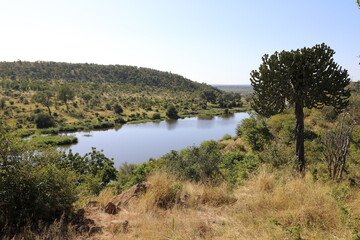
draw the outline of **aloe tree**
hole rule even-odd
[[[321,108],[325,106],[332,106],[338,110],[346,107],[350,96],[350,91],[345,89],[350,82],[347,71],[334,62],[333,56],[336,52],[323,43],[310,48],[305,48],[288,51],[276,52],[270,56],[266,53],[262,59],[262,63],[258,70],[251,71],[251,83],[254,89],[252,107],[258,113],[267,117],[282,112],[288,104],[295,107],[296,124],[295,129],[296,156],[297,158],[297,169],[304,174],[305,167],[304,146],[304,115],[303,108]]]

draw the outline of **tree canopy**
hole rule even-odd
[[[40,91],[36,93],[32,97],[34,101],[43,105],[48,108],[49,115],[51,115],[50,105],[51,106],[53,104],[52,99],[53,95],[51,91],[46,91],[40,92]]]
[[[304,117],[303,108],[321,108],[325,106],[332,106],[338,110],[346,107],[350,96],[350,91],[344,88],[350,83],[347,71],[334,62],[333,55],[336,53],[331,48],[323,43],[310,48],[305,48],[288,51],[276,52],[270,56],[266,53],[261,60],[263,61],[258,70],[252,71],[250,80],[254,90],[252,106],[255,111],[267,117],[282,112],[288,104],[295,106],[296,124],[295,132],[296,138],[296,152],[298,163],[298,168],[302,173],[305,167],[304,150]]]
[[[68,85],[63,85],[59,88],[58,93],[58,99],[66,104],[67,110],[69,109],[67,103],[69,101],[74,99],[74,93]]]

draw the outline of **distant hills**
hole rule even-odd
[[[143,87],[152,87],[174,91],[183,91],[190,92],[208,90],[220,91],[211,86],[195,82],[176,74],[156,70],[147,68],[133,66],[115,65],[104,65],[81,63],[76,64],[59,62],[34,62],[18,61],[16,62],[0,62],[0,78],[2,85],[11,84],[11,89],[28,90],[40,90],[54,84],[62,83],[79,84],[90,83],[96,85],[108,84],[123,85],[130,85],[134,86],[139,90]]]
[[[212,86],[217,88],[218,89],[226,92],[239,93],[243,95],[244,96],[252,93],[253,89],[251,85],[220,85],[215,84],[217,85],[212,85]]]

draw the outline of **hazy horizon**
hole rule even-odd
[[[9,1],[2,1],[0,18],[1,22],[0,29],[4,34],[0,41],[0,61],[44,61],[114,65],[125,65],[149,68],[181,75],[194,81],[212,84],[237,85],[248,85],[251,71],[258,68],[265,53],[271,54],[278,51],[310,47],[324,42],[336,51],[335,60],[339,65],[348,70],[352,81],[360,80],[359,56],[360,52],[360,12],[354,0],[348,1],[314,1],[306,0],[301,2],[280,0],[275,2],[261,1],[237,1],[233,0],[213,1],[200,0],[195,2],[190,0],[178,1],[159,0],[119,1],[112,0],[104,1],[85,0],[73,1],[17,0]]]

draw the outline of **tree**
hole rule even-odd
[[[119,114],[123,113],[123,107],[122,109],[121,105],[117,104],[115,104],[113,108],[115,113],[121,115]]]
[[[52,102],[53,94],[49,91],[46,91],[42,92],[38,92],[34,94],[32,98],[33,98],[34,101],[43,105],[48,108],[49,115],[51,115],[51,113],[50,106],[54,103]]]
[[[58,93],[58,99],[63,102],[66,106],[67,108],[67,112],[69,109],[67,103],[69,101],[74,99],[74,93],[68,85],[63,85],[59,88]]]
[[[201,99],[205,100],[206,102],[210,102],[214,104],[216,101],[216,95],[214,91],[212,90],[204,90],[201,94],[201,96],[200,94]]]
[[[4,97],[0,99],[0,108],[3,109],[5,108],[6,104],[6,98]]]
[[[175,106],[171,104],[167,109],[166,114],[166,116],[170,118],[171,119],[176,119],[180,118],[178,116],[178,112],[175,107]]]
[[[335,53],[332,49],[323,43],[310,48],[305,48],[288,51],[276,52],[270,56],[265,54],[262,59],[263,63],[260,65],[259,70],[252,71],[250,80],[254,90],[252,106],[256,112],[267,117],[282,112],[288,103],[295,107],[296,122],[295,135],[297,166],[298,170],[303,173],[305,169],[304,146],[304,115],[303,108],[321,108],[324,106],[332,106],[337,110],[345,108],[348,104],[348,99],[350,96],[350,90],[345,90],[345,88],[350,82],[347,71],[334,62],[333,57]]]
[[[244,136],[247,143],[253,151],[260,151],[264,150],[264,148],[265,144],[269,142],[273,137],[265,121],[263,119],[259,124],[254,117],[249,118],[245,119],[237,126],[236,133],[239,136]]]
[[[48,128],[53,127],[55,126],[55,122],[53,118],[50,116],[44,113],[40,113],[36,115],[35,120],[35,121],[37,128]]]

